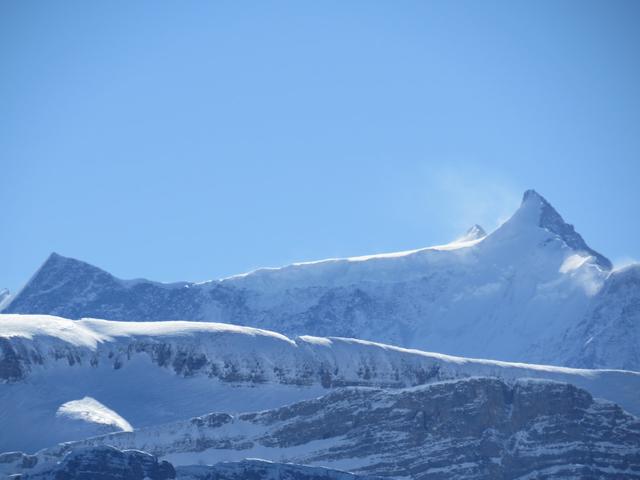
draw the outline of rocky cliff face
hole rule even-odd
[[[576,325],[595,314],[592,305],[614,301],[610,289],[602,289],[610,275],[611,262],[588,246],[581,236],[538,193],[528,190],[518,211],[501,227],[485,237],[477,228],[470,235],[450,244],[406,252],[312,262],[273,269],[262,269],[246,274],[212,282],[164,284],[143,280],[125,281],[89,264],[53,254],[6,308],[5,313],[47,313],[72,318],[90,317],[120,320],[188,320],[225,322],[275,330],[286,334],[353,337],[456,355],[504,360],[640,370],[637,345],[627,341],[622,326],[627,321],[617,309],[599,310],[610,327],[608,338],[627,342],[604,357],[581,349],[591,338]],[[630,283],[631,295],[638,297],[638,287]],[[560,349],[556,339],[564,337],[565,342]]]
[[[611,403],[596,401],[585,391],[567,384],[544,381],[519,381],[510,385],[496,379],[473,378],[393,391],[365,388],[340,389],[320,398],[262,412],[233,415],[218,413],[168,425],[109,435],[59,446],[37,453],[39,465],[54,463],[69,451],[82,447],[109,444],[121,449],[142,449],[178,465],[199,461],[209,463],[219,460],[256,456],[281,461],[343,468],[362,474],[419,479],[503,479],[524,478],[549,479],[585,478],[614,479],[640,478],[640,421]]]

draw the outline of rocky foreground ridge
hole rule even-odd
[[[563,479],[576,478],[627,479],[640,478],[640,421],[613,403],[594,400],[586,391],[564,383],[539,380],[520,380],[510,385],[497,379],[479,377],[396,390],[355,387],[339,389],[319,398],[261,412],[234,415],[215,413],[185,421],[67,443],[41,451],[35,456],[24,456],[2,464],[5,472],[29,474],[30,470],[50,468],[71,452],[89,447],[108,445],[121,449],[140,449],[169,462],[179,471],[181,465],[197,463],[216,463],[221,457],[230,460],[259,455],[268,460],[341,468],[358,474],[419,479]]]

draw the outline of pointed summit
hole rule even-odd
[[[74,258],[62,256],[56,252],[52,252],[37,272],[35,276],[40,275],[44,273],[49,274],[55,273],[57,275],[64,273],[73,273],[77,274],[82,271],[88,271],[101,270],[92,265]]]
[[[522,203],[529,202],[535,202],[548,203],[545,198],[536,191],[537,190],[531,189],[529,189],[524,192],[523,196]]]
[[[80,318],[80,315],[71,308],[67,310],[59,310],[60,306],[68,302],[72,304],[79,302],[92,294],[91,289],[97,286],[108,287],[117,284],[117,280],[108,273],[94,266],[76,259],[63,256],[53,252],[25,285],[4,309],[3,313],[32,313],[63,314],[69,318]],[[46,294],[50,292],[56,292],[55,296]]]
[[[54,251],[48,256],[43,265],[62,262],[69,260],[73,261],[74,259],[67,257],[65,257],[61,255]]]
[[[475,224],[471,227],[470,227],[464,235],[456,239],[455,242],[466,242],[476,240],[483,238],[487,235],[484,229],[478,224]]]
[[[509,224],[517,228],[516,225],[525,226],[532,226],[542,228],[557,236],[565,242],[567,246],[577,251],[583,252],[594,257],[599,265],[606,270],[612,269],[612,264],[606,257],[590,248],[586,243],[579,233],[575,231],[574,226],[566,222],[562,217],[546,199],[532,188],[524,192],[521,205],[511,218],[507,221],[505,225]]]

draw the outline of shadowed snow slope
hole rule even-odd
[[[48,445],[85,436],[76,419],[57,414],[85,397],[91,397],[91,402],[100,402],[111,414],[101,417],[120,418],[122,422],[92,422],[93,426],[115,425],[124,430],[128,421],[135,428],[168,422],[217,410],[234,412],[272,408],[320,395],[328,389],[344,386],[361,386],[399,388],[473,376],[495,377],[508,381],[523,377],[548,379],[570,383],[585,389],[595,396],[615,402],[634,414],[640,413],[640,373],[614,370],[589,370],[470,359],[406,349],[356,339],[306,336],[290,338],[274,332],[225,324],[175,321],[165,322],[120,322],[90,319],[74,320],[38,315],[0,315],[0,431],[9,433],[0,435],[0,451],[23,450],[31,452]],[[88,417],[99,417],[97,408],[83,408]]]
[[[640,369],[637,301],[640,289],[631,275],[611,271],[611,262],[590,248],[576,231],[536,191],[526,191],[521,206],[509,220],[488,236],[476,225],[462,238],[446,245],[401,252],[294,264],[280,268],[266,268],[220,280],[201,283],[162,284],[145,280],[123,281],[100,269],[77,260],[53,254],[6,308],[4,313],[31,313],[52,314],[74,319],[85,317],[142,321],[175,319],[225,322],[275,330],[285,334],[352,337],[465,356],[586,367]],[[634,301],[625,308],[615,308],[621,292]],[[633,335],[628,335],[627,326],[632,325]]]

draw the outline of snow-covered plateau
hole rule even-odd
[[[349,338],[303,336],[290,338],[276,332],[225,324],[177,321],[159,322],[121,322],[91,319],[73,320],[43,315],[2,314],[0,318],[0,436],[0,451],[22,450],[30,453],[56,443],[111,432],[124,431],[176,421],[214,411],[237,412],[277,408],[297,401],[319,397],[336,388],[354,386],[396,389],[470,377],[492,377],[511,383],[523,378],[537,378],[569,383],[585,390],[595,397],[614,402],[632,414],[640,414],[640,373],[620,370],[592,370],[463,358],[402,348]]]
[[[231,323],[278,331],[290,336],[309,335],[351,337],[461,356],[589,368],[612,368],[640,371],[640,264],[615,271],[607,258],[592,249],[541,195],[529,189],[515,215],[487,236],[480,227],[473,227],[467,235],[449,244],[402,252],[294,264],[280,268],[266,268],[220,280],[199,283],[185,282],[166,284],[144,280],[122,280],[84,262],[53,254],[5,308],[4,313],[51,314],[73,319],[87,317],[134,321],[185,320]]]

